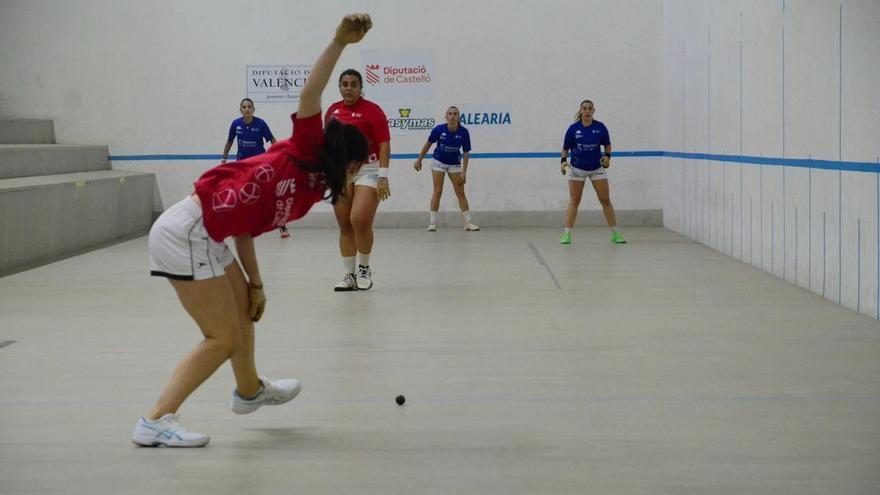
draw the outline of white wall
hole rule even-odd
[[[174,154],[219,154],[244,92],[244,66],[259,64],[310,64],[324,46],[341,15],[359,9],[372,13],[376,26],[362,45],[350,47],[337,67],[362,67],[360,49],[434,49],[437,68],[435,107],[438,121],[449,103],[503,102],[512,104],[514,127],[510,135],[475,141],[474,152],[558,152],[563,134],[581,99],[590,98],[597,104],[596,118],[608,124],[616,150],[655,150],[660,148],[660,0],[601,1],[559,0],[521,4],[500,0],[318,2],[281,0],[243,3],[235,1],[0,0],[0,115],[54,118],[59,141],[109,144],[111,155]],[[558,172],[558,159],[475,159],[468,186],[472,210],[508,211],[562,210],[567,201],[567,185]],[[660,158],[620,158],[612,169],[612,196],[619,210],[662,208]],[[214,161],[118,161],[113,167],[157,172],[162,201],[166,206],[189,192],[192,181]],[[392,162],[392,196],[382,211],[424,211],[430,195],[429,173],[415,174],[408,159]],[[257,115],[267,120],[277,136],[288,135],[291,104],[267,103],[257,105]],[[392,153],[416,153],[428,135],[393,137]],[[334,86],[324,94],[325,105],[339,98]],[[443,209],[456,209],[451,190],[445,195]],[[583,209],[599,209],[594,197],[586,195]]]
[[[786,159],[777,164],[756,164],[664,157],[664,222],[668,228],[865,314],[878,317],[880,195],[880,131],[875,119],[880,108],[880,33],[880,3],[875,0],[813,0],[714,2],[663,0],[662,107],[663,150],[690,153],[751,156]],[[809,159],[861,163],[867,171],[850,171]]]

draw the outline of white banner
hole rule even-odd
[[[388,119],[388,123],[391,134],[396,135],[402,135],[423,134],[426,140],[432,128],[439,123],[435,115],[437,112],[433,105],[422,103],[413,104],[409,103],[382,103],[381,106]]]
[[[264,102],[285,102],[298,101],[302,88],[311,69],[311,65],[259,65],[255,66],[247,66],[246,70],[247,86],[246,93],[255,103]]]
[[[470,131],[471,135],[505,135],[510,133],[513,124],[512,109],[510,103],[467,103],[455,105],[460,109],[460,123]]]
[[[432,79],[434,67],[434,58],[433,51],[425,50],[363,50],[362,54],[364,65],[364,89],[365,97],[374,101],[406,101],[431,100],[434,96],[434,88],[432,84]]]

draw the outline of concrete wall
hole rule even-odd
[[[664,158],[664,219],[666,227],[864,314],[880,317],[878,286],[880,279],[880,131],[875,118],[880,106],[880,33],[880,2],[869,0],[834,2],[824,0],[712,2],[665,0],[663,4],[662,98],[663,148],[677,156]]]
[[[474,152],[515,153],[558,153],[563,134],[581,100],[589,97],[597,104],[596,118],[609,125],[614,146],[620,150],[658,149],[660,142],[660,0],[599,1],[556,0],[515,5],[503,0],[431,2],[423,1],[370,1],[351,3],[292,1],[234,2],[90,0],[78,2],[5,0],[0,4],[0,45],[17,47],[0,53],[0,115],[55,118],[58,142],[109,144],[111,156],[220,154],[230,121],[238,116],[238,101],[244,96],[245,66],[264,64],[311,64],[330,37],[339,18],[350,10],[371,12],[376,27],[363,44],[349,48],[338,67],[363,67],[362,50],[432,50],[435,63],[435,97],[419,103],[429,106],[438,122],[449,103],[510,105],[513,126],[506,135],[475,134]],[[558,158],[474,159],[468,187],[473,211],[553,211],[558,224],[567,198],[567,185],[558,172]],[[612,169],[613,198],[619,210],[661,210],[660,160],[656,158],[619,158]],[[156,172],[162,203],[168,206],[189,192],[193,180],[216,161],[162,159],[150,161],[113,161],[114,168]],[[382,206],[382,212],[426,211],[430,194],[430,174],[411,171],[411,157],[392,162],[392,199]],[[267,120],[278,138],[288,135],[292,103],[257,103],[257,115]],[[392,138],[393,154],[416,154],[427,136],[426,132]],[[324,106],[340,98],[333,84],[324,95]],[[441,209],[458,209],[450,190]],[[599,209],[595,198],[587,195],[583,209]]]

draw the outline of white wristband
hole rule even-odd
[[[387,178],[388,176],[388,167],[380,167],[378,171],[378,177],[381,178]]]

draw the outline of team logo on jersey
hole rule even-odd
[[[592,132],[594,133],[592,134],[600,134],[600,131],[598,129],[594,129]]]
[[[281,197],[287,194],[293,194],[296,189],[295,178],[281,179],[276,185],[276,189],[275,191],[276,197]]]
[[[254,175],[257,181],[264,183],[270,182],[274,176],[274,169],[270,166],[272,165],[264,164],[259,166],[256,170]]]
[[[252,204],[256,203],[259,199],[261,193],[261,189],[259,185],[253,182],[250,182],[243,185],[239,192],[239,199],[242,203],[247,204]]]
[[[229,210],[235,207],[237,200],[235,191],[230,188],[226,188],[212,194],[212,208],[214,212],[220,212]]]
[[[582,131],[578,130],[577,130],[575,134],[576,139],[577,138],[580,138],[582,135]]]
[[[365,73],[368,84],[374,86],[380,83],[380,78],[379,71],[380,73],[380,68],[379,64],[367,64],[366,67]]]

